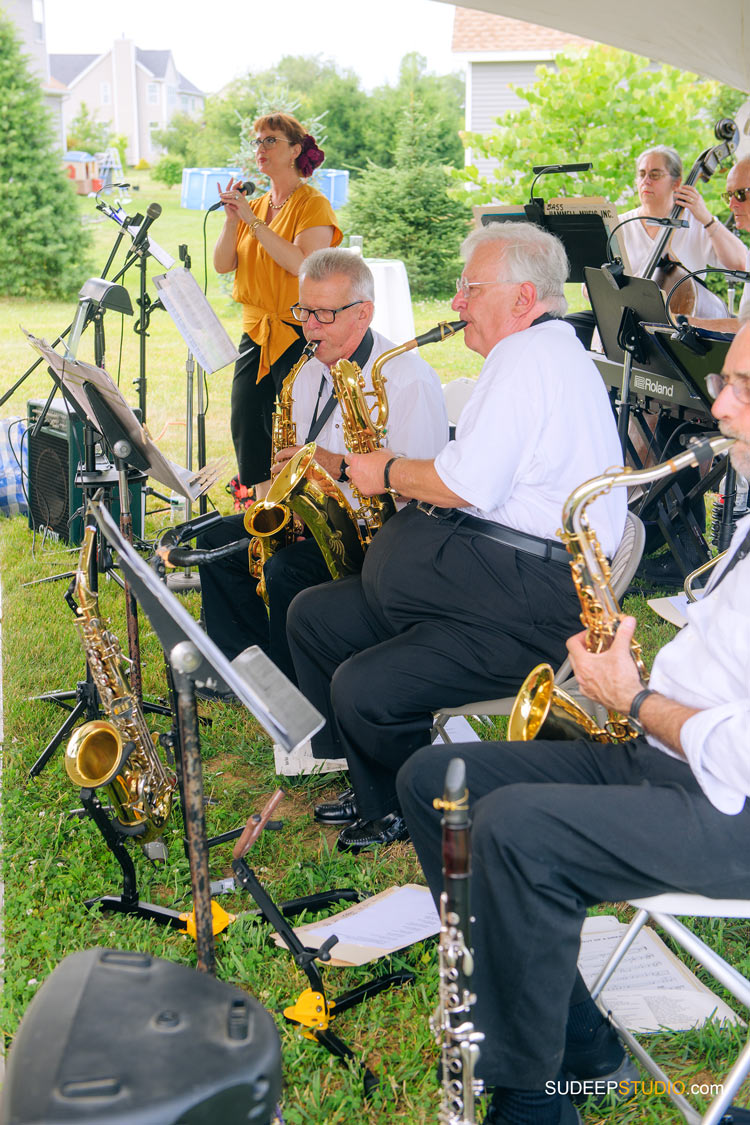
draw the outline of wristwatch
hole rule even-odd
[[[386,463],[383,470],[384,490],[395,496],[399,495],[398,490],[392,487],[390,481],[390,475],[393,464],[399,459],[403,458],[407,455],[399,453],[391,457]]]
[[[635,695],[630,706],[628,717],[632,725],[637,729],[639,733],[643,734],[643,726],[639,719],[640,711],[645,700],[651,695],[656,694],[654,690],[649,688],[644,688]]]

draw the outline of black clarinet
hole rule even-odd
[[[471,869],[470,824],[465,762],[458,757],[450,761],[446,774],[443,799],[434,799],[434,807],[443,811],[442,829],[443,889],[440,897],[439,984],[439,1003],[430,1023],[441,1050],[441,1103],[438,1115],[439,1125],[472,1125],[475,1121],[475,1100],[482,1092],[482,1082],[474,1076],[483,1034],[475,1029],[471,1020],[471,1008],[477,999],[470,989],[474,962],[470,942],[470,881]]]

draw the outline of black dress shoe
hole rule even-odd
[[[356,800],[353,788],[349,788],[344,791],[332,802],[316,805],[313,814],[315,820],[320,823],[332,825],[349,825],[358,819]]]
[[[382,818],[370,821],[357,820],[339,834],[337,841],[337,847],[339,851],[350,851],[356,854],[362,850],[377,845],[386,845],[399,841],[409,840],[409,835],[405,820],[400,814],[392,813]]]

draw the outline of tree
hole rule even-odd
[[[79,111],[72,120],[66,141],[69,152],[79,150],[94,153],[102,152],[109,144],[112,133],[110,124],[106,122],[99,122],[90,111],[86,102],[82,102]]]
[[[661,143],[672,145],[681,153],[688,172],[698,154],[711,145],[714,113],[728,101],[720,86],[667,66],[653,69],[648,59],[599,45],[581,53],[562,53],[555,57],[556,68],[539,66],[536,81],[530,88],[514,88],[527,105],[497,118],[498,126],[489,136],[467,132],[462,139],[473,155],[496,159],[499,167],[487,177],[480,174],[475,164],[454,173],[454,180],[471,186],[462,195],[476,204],[498,200],[513,202],[527,198],[532,179],[531,168],[534,164],[591,161],[594,166],[591,172],[546,178],[542,183],[552,195],[602,195],[624,208],[638,204],[634,181],[634,158],[648,146]],[[715,212],[722,209],[718,196],[724,185],[723,171],[700,189]]]
[[[0,294],[19,296],[68,296],[77,291],[90,270],[86,260],[91,238],[80,226],[74,189],[63,173],[59,153],[53,148],[51,123],[43,102],[39,83],[30,73],[13,24],[0,12]]]
[[[344,212],[347,228],[363,235],[368,256],[398,257],[404,261],[414,296],[444,296],[453,292],[454,279],[461,273],[459,246],[470,225],[470,206],[449,196],[450,174],[438,161],[439,138],[430,135],[429,125],[420,108],[413,105],[404,110],[398,127],[394,153],[395,167],[387,168],[372,165],[351,185],[349,202]]]

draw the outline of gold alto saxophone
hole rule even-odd
[[[674,474],[685,468],[701,465],[728,450],[735,439],[720,437],[695,441],[686,452],[650,468],[639,470],[613,469],[582,484],[570,494],[563,507],[561,537],[571,555],[570,563],[574,582],[582,608],[581,621],[586,631],[586,649],[598,653],[610,648],[623,615],[611,587],[609,564],[588,521],[587,510],[592,502],[615,487],[630,487],[652,482]],[[621,742],[636,736],[637,732],[627,719],[611,713],[603,728],[567,693],[554,685],[554,673],[550,664],[540,664],[530,672],[518,693],[509,720],[508,741],[529,741],[538,736],[548,739],[584,738],[600,742]],[[647,684],[648,676],[638,643],[631,639],[631,652],[642,682]]]
[[[442,826],[443,888],[440,899],[440,915],[441,925],[438,950],[439,974],[439,1004],[431,1019],[431,1027],[440,1048],[441,1102],[438,1114],[439,1125],[472,1125],[475,1121],[475,1099],[482,1093],[483,1083],[474,1076],[484,1034],[474,1029],[470,1011],[477,998],[470,989],[475,959],[469,942],[471,921],[469,895],[471,868],[470,829],[465,762],[460,758],[452,758],[445,775],[443,798],[434,799],[434,807],[443,811]]]
[[[264,565],[276,551],[294,541],[293,518],[296,514],[305,524],[320,548],[329,570],[334,578],[357,572],[361,567],[363,555],[362,538],[353,508],[330,474],[314,460],[316,446],[313,441],[298,451],[277,476],[264,499],[255,502],[245,513],[244,527],[253,536],[249,550],[250,571],[258,580],[257,593],[268,602],[263,573]],[[295,445],[297,438],[296,425],[292,419],[294,383],[302,367],[315,353],[320,341],[309,341],[301,356],[282,383],[272,421],[272,462],[282,449]]]
[[[342,412],[344,439],[347,450],[351,453],[368,453],[378,449],[387,429],[389,409],[385,387],[386,379],[381,372],[385,364],[400,354],[418,347],[450,338],[466,325],[463,321],[441,323],[419,336],[381,354],[373,363],[370,376],[373,391],[365,392],[365,380],[359,365],[349,360],[341,360],[331,368],[335,394]],[[352,491],[359,505],[355,516],[364,524],[363,541],[365,547],[371,542],[374,535],[396,511],[394,499],[390,493],[365,497],[352,485]],[[367,403],[367,398],[375,398],[372,407]]]
[[[170,814],[177,777],[162,764],[154,743],[156,737],[149,732],[138,697],[130,688],[124,659],[117,637],[107,629],[100,613],[97,593],[91,589],[89,574],[95,539],[95,526],[86,524],[75,579],[75,596],[78,603],[76,622],[102,708],[110,718],[90,721],[78,728],[67,743],[64,761],[67,775],[79,787],[104,790],[108,795],[117,821],[127,834],[135,836],[151,859],[166,859],[166,850],[160,838]]]

